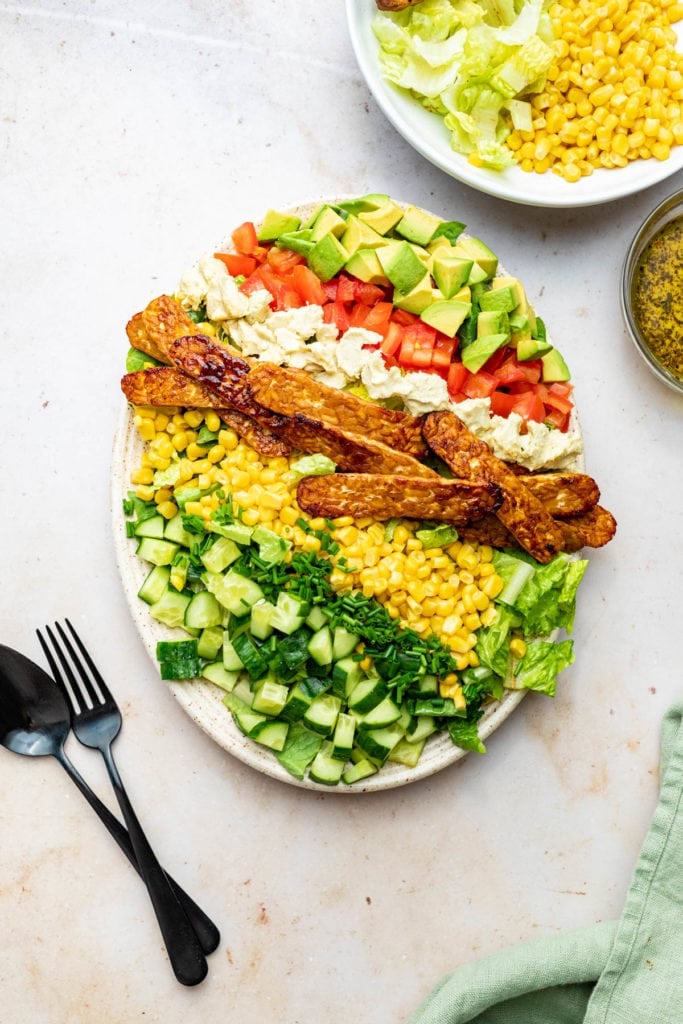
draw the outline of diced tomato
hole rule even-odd
[[[237,252],[242,255],[253,255],[259,244],[256,229],[253,222],[247,221],[234,230],[230,236]]]
[[[462,389],[469,372],[462,362],[454,362],[449,366],[447,381],[447,386],[450,397],[454,398],[458,395],[462,394]]]
[[[259,290],[263,290],[266,286],[261,275],[262,267],[257,267],[257,269],[239,285],[241,291],[248,295]]]
[[[326,298],[326,300],[331,302],[335,301],[337,294],[337,280],[333,278],[325,282],[321,282]]]
[[[431,366],[433,351],[437,333],[435,329],[426,324],[419,322],[406,326],[398,356],[398,360],[401,366],[408,369],[424,369]]]
[[[463,384],[462,391],[467,398],[476,398],[489,397],[497,388],[499,383],[495,376],[480,369],[477,373],[469,374]]]
[[[285,275],[291,272],[295,266],[304,262],[304,257],[300,254],[284,248],[273,246],[268,250],[267,257],[268,264],[279,274]]]
[[[456,337],[450,338],[442,333],[438,332],[434,345],[432,356],[432,365],[435,369],[448,371],[454,353],[458,342]]]
[[[572,394],[573,386],[566,382],[553,382],[548,387],[549,392],[559,396],[568,397]]]
[[[520,381],[524,381],[527,379],[514,354],[509,356],[509,349],[503,349],[504,352],[508,353],[503,362],[499,365],[495,371],[495,375],[502,385],[509,385]]]
[[[355,280],[355,296],[356,301],[369,305],[374,305],[386,299],[385,291],[379,286],[358,280]]]
[[[497,389],[490,395],[491,407],[491,412],[495,415],[503,417],[507,417],[512,410],[517,397]]]
[[[370,306],[359,303],[353,308],[350,320],[352,326],[358,326],[370,331],[385,335],[390,325],[390,319],[393,307],[391,302],[378,302]]]
[[[305,304],[323,305],[326,300],[326,293],[321,281],[309,268],[306,264],[302,262],[294,266],[291,273],[293,285],[303,300]]]
[[[510,411],[518,414],[524,420],[532,420],[538,422],[543,422],[546,416],[544,406],[541,397],[533,391],[529,391],[524,394],[517,395]]]
[[[410,325],[419,322],[419,318],[417,315],[402,309],[395,309],[391,318],[396,322],[402,325]]]
[[[340,274],[337,280],[337,291],[336,300],[340,302],[350,303],[354,301],[356,296],[355,289],[356,282],[349,276],[344,274]]]
[[[484,365],[483,369],[487,372],[497,376],[497,371],[506,359],[506,347],[502,347],[491,354],[491,355]]]
[[[562,432],[566,432],[569,424],[569,413],[563,413],[556,409],[551,409],[550,411],[546,411],[544,421]]]
[[[329,302],[323,307],[323,318],[326,323],[332,323],[336,325],[340,334],[344,333],[350,327],[349,315],[343,302],[335,301]]]
[[[399,324],[392,320],[388,325],[387,329],[380,347],[386,357],[394,357],[401,345],[403,337],[404,328]]]
[[[257,267],[257,260],[252,256],[237,254],[216,252],[214,257],[224,263],[230,275],[234,277],[239,276],[248,277]]]
[[[531,383],[537,383],[540,381],[542,373],[542,363],[540,359],[520,362],[518,364],[519,369],[524,375],[524,379]]]

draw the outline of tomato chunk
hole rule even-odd
[[[213,257],[224,263],[229,274],[234,277],[241,276],[248,277],[256,268],[258,264],[254,257],[245,255],[229,253],[224,253],[216,252]]]
[[[244,255],[253,255],[256,250],[259,246],[258,238],[254,222],[246,221],[232,232],[231,237],[234,246],[238,253]]]

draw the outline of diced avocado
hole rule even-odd
[[[526,317],[528,321],[528,330],[534,336],[536,329],[536,317],[533,309],[528,301],[524,288],[520,280],[516,278],[508,276],[500,276],[494,278],[491,283],[491,290],[494,291],[503,288],[511,288],[515,299],[514,313]]]
[[[397,307],[413,313],[420,314],[429,306],[434,303],[434,289],[432,288],[430,274],[426,273],[420,282],[408,293],[404,294],[396,288],[393,295],[393,304]]]
[[[308,254],[307,259],[310,269],[324,282],[334,277],[344,266],[348,259],[348,254],[337,238],[332,234],[326,234],[317,242]]]
[[[437,251],[432,262],[432,272],[436,284],[444,299],[451,299],[458,290],[467,284],[474,261],[450,255],[442,255]]]
[[[510,326],[508,314],[502,310],[487,310],[479,313],[477,317],[477,337],[481,337],[492,334],[506,333],[509,338],[510,332]]]
[[[509,335],[505,334],[489,334],[476,340],[464,348],[462,352],[462,362],[470,372],[475,373],[479,371],[487,361],[493,353],[503,346],[507,342]]]
[[[390,196],[386,194],[371,193],[364,196],[347,200],[337,204],[337,208],[356,215],[361,212],[368,212],[376,210],[385,205],[390,201]]]
[[[517,344],[516,348],[517,360],[524,361],[540,358],[552,349],[552,345],[546,340],[529,337],[520,339]]]
[[[472,286],[476,284],[481,284],[489,280],[489,276],[485,270],[476,262],[474,262],[468,280],[468,285]]]
[[[275,605],[264,599],[256,602],[251,608],[250,623],[250,628],[252,635],[258,639],[265,639],[270,636],[273,631],[272,618]]]
[[[346,272],[364,282],[384,286],[391,284],[384,272],[374,249],[359,249],[351,255],[344,268]]]
[[[439,235],[427,244],[425,248],[432,256],[440,255],[441,256],[450,256],[455,255],[454,250],[454,245],[445,236]]]
[[[454,337],[462,323],[472,310],[470,304],[451,299],[434,302],[424,310],[420,317],[423,321],[449,337]]]
[[[498,258],[494,252],[483,242],[479,239],[471,236],[461,236],[458,240],[458,248],[462,248],[470,259],[471,258],[484,270],[488,277],[492,278],[496,272],[498,264]]]
[[[506,287],[496,289],[484,292],[480,297],[479,304],[482,311],[492,310],[510,312],[514,309],[516,304],[514,294],[511,288]]]
[[[404,214],[404,209],[390,199],[375,209],[359,211],[358,214],[359,219],[372,227],[381,234],[385,235],[398,224]]]
[[[423,246],[427,245],[442,222],[441,218],[432,215],[411,204],[406,208],[402,218],[395,226],[396,232],[407,240]]]
[[[342,244],[350,256],[361,250],[374,249],[387,243],[387,239],[354,215],[350,215],[344,223],[345,229],[339,238]]]
[[[557,349],[553,348],[541,357],[542,363],[542,378],[545,383],[562,382],[570,380],[570,372],[564,359]]]
[[[279,246],[301,254],[305,256],[311,251],[315,244],[312,240],[312,228],[305,228],[300,230],[292,232],[286,232],[279,236],[277,240]]]
[[[390,243],[377,249],[378,258],[384,272],[390,281],[399,291],[405,295],[412,291],[425,276],[425,266],[415,253],[409,243],[404,240]]]
[[[324,205],[318,214],[311,228],[311,236],[313,241],[317,243],[325,234],[332,234],[339,239],[346,229],[346,222],[330,205]]]
[[[270,209],[266,213],[258,233],[258,237],[259,241],[272,241],[280,237],[283,233],[296,231],[300,227],[301,221],[299,217],[295,215],[284,213]]]

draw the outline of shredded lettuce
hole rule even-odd
[[[554,56],[552,46],[553,36],[546,0],[426,0],[399,13],[379,12],[373,20],[373,29],[379,43],[379,61],[385,78],[399,88],[406,90],[431,111],[443,117],[453,149],[492,169],[502,169],[514,163],[514,157],[504,142],[513,126],[528,126],[532,112],[527,98],[542,89]]]
[[[513,677],[508,683],[509,688],[534,690],[550,696],[555,696],[557,675],[573,661],[573,645],[571,640],[565,640],[558,643],[537,639],[528,643],[526,652],[516,666]]]

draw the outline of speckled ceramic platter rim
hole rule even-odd
[[[361,73],[376,102],[389,122],[418,153],[444,172],[479,191],[521,204],[545,207],[568,208],[594,205],[609,202],[641,191],[663,180],[683,168],[683,146],[675,147],[667,161],[638,160],[621,169],[599,170],[575,183],[568,183],[552,172],[543,174],[527,173],[514,166],[499,172],[472,166],[464,156],[452,150],[447,129],[439,117],[429,112],[407,94],[396,88],[382,76],[378,55],[379,46],[372,29],[372,21],[377,12],[376,0],[346,0],[346,12],[350,38]]]
[[[164,682],[192,720],[219,745],[238,759],[270,777],[301,788],[339,794],[370,792],[400,787],[427,777],[463,759],[469,753],[454,745],[447,734],[437,734],[428,739],[417,766],[411,769],[388,761],[376,775],[351,786],[342,784],[332,787],[297,779],[284,769],[270,750],[247,738],[236,726],[222,700],[222,690],[207,681],[198,680],[189,682]],[[136,597],[149,568],[135,555],[135,543],[126,536],[122,502],[131,488],[130,475],[138,466],[145,447],[134,424],[130,406],[123,401],[113,445],[111,484],[112,519],[116,556],[125,594],[136,628],[157,671],[156,643],[164,639],[177,639],[178,633],[151,618],[146,604]],[[507,690],[500,701],[492,703],[486,710],[479,724],[479,733],[484,742],[505,721],[526,695],[526,691]],[[305,219],[321,203],[336,203],[356,197],[344,196],[332,198],[326,197],[294,203],[287,209]],[[213,248],[226,250],[224,238]],[[579,458],[576,468],[583,469],[583,458]],[[507,270],[499,264],[499,273],[508,274]],[[395,199],[401,206],[409,205],[404,200]]]

